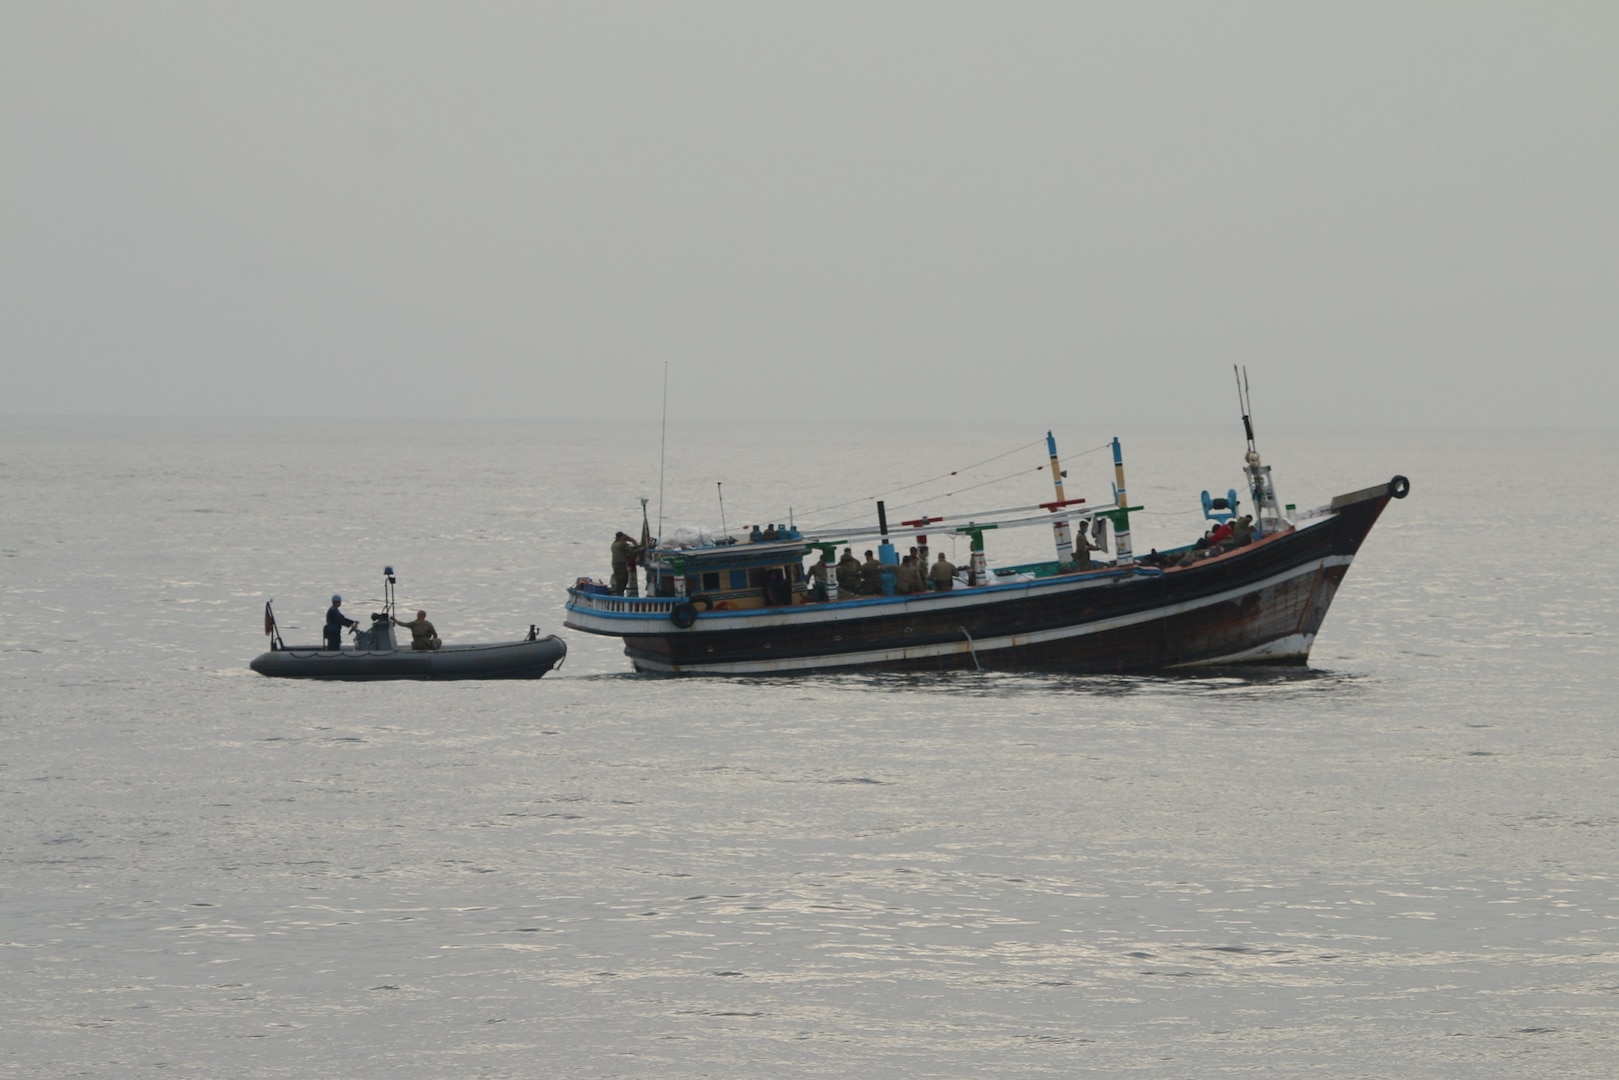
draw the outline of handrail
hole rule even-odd
[[[647,598],[618,596],[584,592],[571,588],[568,593],[574,606],[610,613],[668,614],[681,598]]]

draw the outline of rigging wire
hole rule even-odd
[[[1044,471],[1048,466],[1043,465],[1030,469],[1026,469],[952,491],[887,508],[891,512],[931,503],[951,497],[955,495],[1000,483],[1023,476],[1032,471]]]
[[[931,478],[907,484],[867,497],[862,497],[807,512],[805,518],[811,518],[816,514],[838,509],[850,505],[872,501],[925,484],[939,481],[982,466],[1039,445],[1045,440],[1041,439],[983,460]]]
[[[888,508],[891,512],[931,503],[960,494],[1020,477],[1031,471],[1043,471],[1048,467],[1045,463],[1033,469],[1026,469],[1010,474],[957,489],[953,491],[931,496]],[[1109,442],[1074,455],[1069,460],[1075,460],[1103,450],[1111,449],[1113,443]],[[817,528],[821,531],[831,529],[850,521],[860,520],[858,516],[841,519]],[[978,463],[981,465],[1019,451],[1010,451],[994,458]],[[1034,443],[1018,449],[1023,450],[1044,442],[1044,440],[1038,440]],[[916,483],[900,488],[894,489],[895,491],[904,490],[909,487],[919,486]],[[950,476],[964,470],[957,470],[944,476]],[[933,481],[922,481],[921,484]],[[933,480],[941,479],[943,477],[937,477]],[[969,469],[977,466],[968,466]]]

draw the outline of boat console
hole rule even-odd
[[[391,615],[387,612],[371,614],[372,626],[369,630],[357,631],[354,637],[354,647],[356,651],[367,652],[391,652],[397,649]]]

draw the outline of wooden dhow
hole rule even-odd
[[[1047,433],[1054,501],[992,513],[916,520],[890,531],[881,502],[877,530],[787,534],[772,541],[649,545],[641,556],[648,596],[618,595],[585,578],[568,591],[566,627],[621,638],[637,672],[764,676],[827,671],[936,671],[949,669],[1094,673],[1136,673],[1234,665],[1302,665],[1355,555],[1390,500],[1406,497],[1410,484],[1403,476],[1337,497],[1302,514],[1278,502],[1270,471],[1255,447],[1245,384],[1238,380],[1248,445],[1243,468],[1248,496],[1203,497],[1205,517],[1219,524],[1237,521],[1244,501],[1253,509],[1237,536],[1247,542],[1177,548],[1139,559],[1132,550],[1128,501],[1121,444],[1112,439],[1114,501],[1097,507],[1065,496],[1054,438]],[[948,591],[896,592],[895,538],[916,538],[925,559],[927,536],[954,533],[971,539],[971,563]],[[825,556],[828,572],[840,546],[879,540],[883,586],[877,595],[841,596],[832,572],[824,586],[805,570],[805,559]],[[991,569],[985,557],[984,533],[1031,524],[1052,528],[1058,556],[1050,562]],[[1086,542],[1076,555],[1075,535],[1104,537],[1112,532],[1113,559],[1091,562]]]

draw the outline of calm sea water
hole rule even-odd
[[[320,685],[256,677],[263,601],[274,596],[289,640],[314,640],[331,591],[370,611],[384,562],[397,566],[402,605],[425,607],[447,640],[499,640],[560,627],[565,584],[605,572],[613,530],[638,531],[641,495],[659,509],[659,432],[589,425],[0,419],[0,1075],[21,1077],[1050,1076],[1611,1077],[1619,1066],[1619,594],[1616,432],[1260,430],[1284,499],[1305,507],[1404,472],[1414,492],[1389,508],[1349,574],[1305,672],[1236,678],[838,677],[751,681],[638,678],[613,641],[570,633],[567,666],[538,683]],[[670,428],[662,504],[666,523],[730,526],[796,517],[981,461],[1044,436],[1040,428]],[[1123,437],[1140,547],[1181,543],[1198,533],[1197,492],[1237,485],[1241,428],[1118,432],[1078,423],[1058,427],[1072,492],[1104,497],[1111,471],[1093,447]],[[1038,446],[916,493],[953,507],[1014,505],[1049,497]],[[1039,557],[1050,535],[992,536],[992,555]],[[1015,472],[1021,476],[955,498],[942,492]]]

